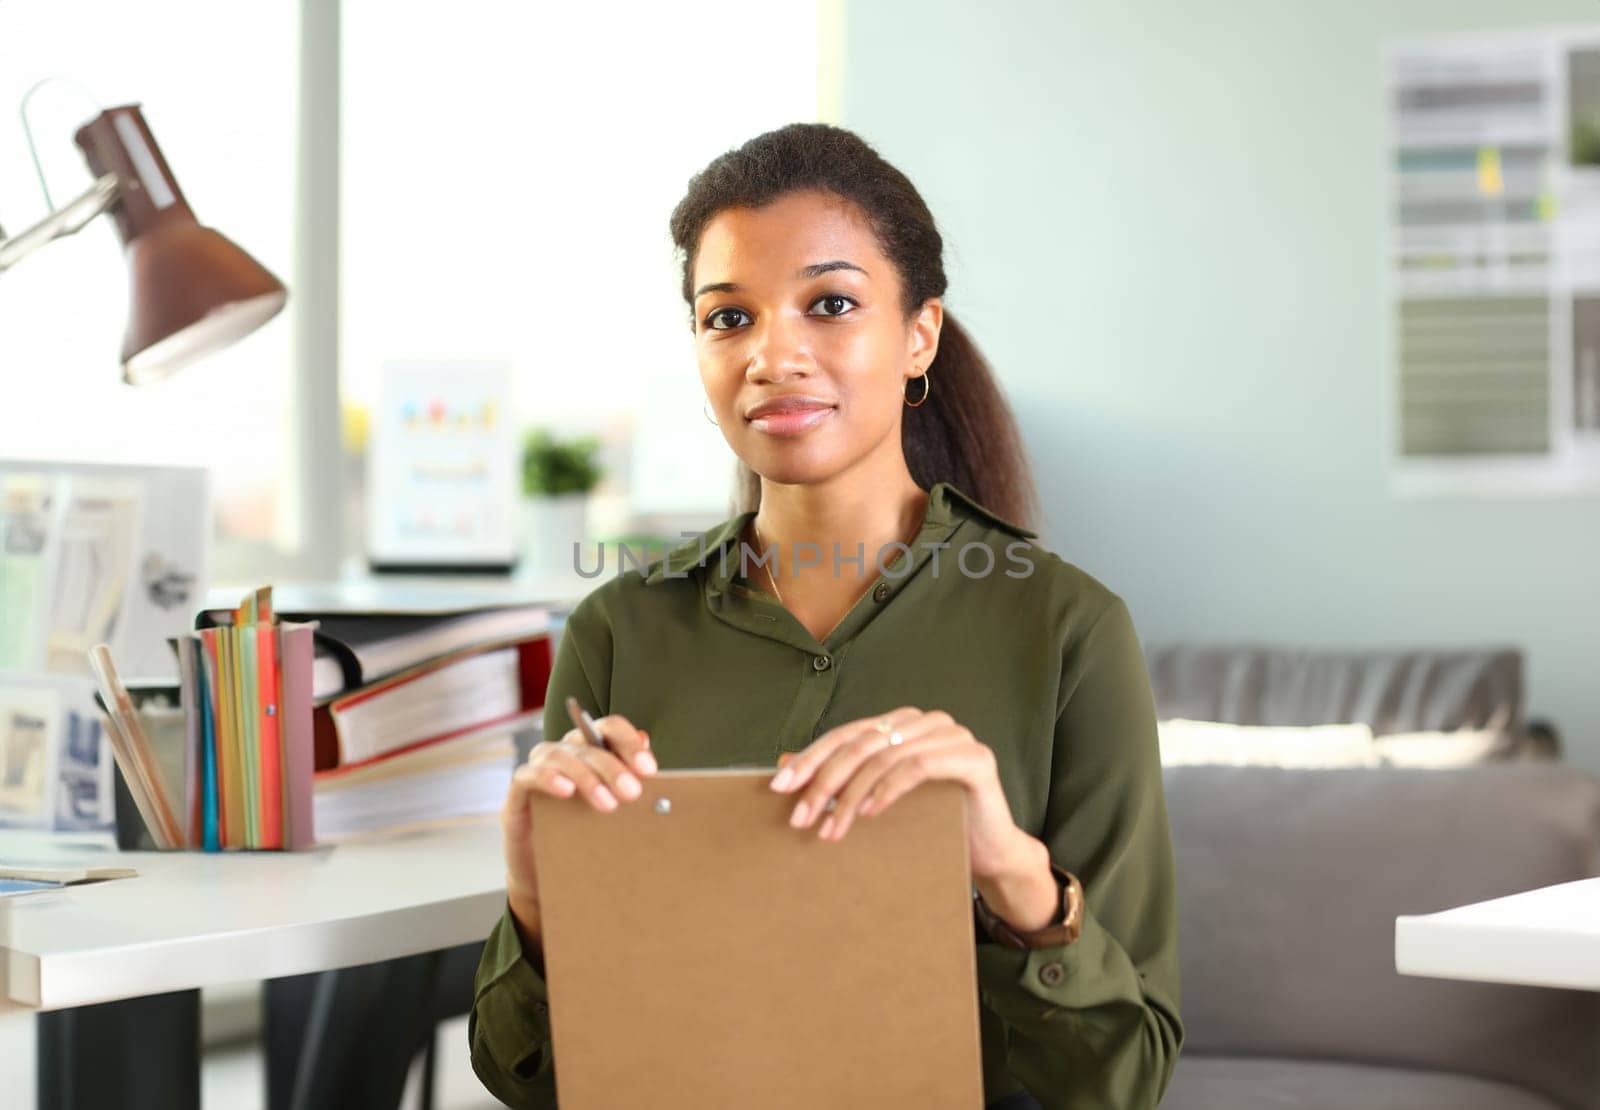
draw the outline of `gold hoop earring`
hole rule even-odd
[[[702,410],[703,414],[708,421],[714,426],[720,426],[719,424],[711,415],[708,407],[709,401],[708,399],[703,403]]]
[[[924,381],[924,390],[920,399],[915,404],[906,399],[907,407],[920,407],[926,402],[931,391],[931,384],[930,371],[925,371],[921,374],[914,376]],[[905,399],[909,382],[912,378],[903,382],[902,389],[902,395]]]

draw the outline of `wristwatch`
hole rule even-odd
[[[1077,940],[1081,932],[1084,909],[1084,898],[1081,884],[1075,875],[1051,862],[1049,866],[1060,890],[1060,902],[1050,923],[1038,930],[1026,932],[1016,930],[990,910],[977,889],[973,888],[974,909],[980,922],[994,940],[1006,947],[1019,950],[1029,950],[1071,944]]]

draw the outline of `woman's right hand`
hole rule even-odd
[[[589,744],[575,727],[556,741],[542,741],[531,748],[524,763],[515,771],[502,813],[508,901],[526,951],[538,966],[542,961],[538,946],[539,910],[529,801],[534,793],[579,798],[597,810],[610,811],[641,796],[642,788],[635,774],[654,775],[658,766],[649,749],[649,733],[638,729],[622,715],[614,714],[596,719],[595,725],[616,753]]]

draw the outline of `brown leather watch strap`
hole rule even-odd
[[[974,907],[979,921],[994,940],[1004,946],[1018,950],[1039,949],[1074,943],[1081,933],[1084,905],[1082,886],[1076,876],[1051,861],[1050,869],[1057,882],[1061,897],[1057,911],[1051,922],[1041,929],[1030,932],[1020,932],[992,912],[975,887],[973,891]]]

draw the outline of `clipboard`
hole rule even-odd
[[[709,1107],[758,1107],[775,1110],[917,1107],[921,1110],[977,1110],[984,1102],[965,793],[956,782],[924,782],[877,816],[857,820],[841,842],[818,841],[816,830],[788,827],[795,798],[767,788],[773,769],[666,770],[642,779],[643,795],[605,813],[573,799],[536,794],[530,803],[558,1099],[563,1110],[704,1110]]]

